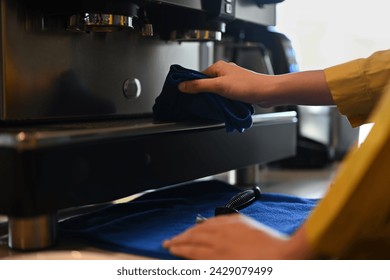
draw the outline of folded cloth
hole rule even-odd
[[[222,206],[241,190],[218,180],[200,181],[192,183],[163,189],[148,193],[130,202],[110,205],[103,209],[59,222],[59,232],[63,235],[69,235],[89,244],[103,249],[140,255],[162,259],[178,259],[162,247],[162,242],[182,232],[195,224],[197,213],[207,218],[212,217],[216,206]],[[282,233],[290,235],[301,225],[318,201],[317,199],[304,199],[288,195],[265,193],[255,202],[240,212]]]
[[[252,126],[252,116],[254,112],[254,107],[250,104],[238,101],[234,101],[212,93],[185,94],[179,91],[177,86],[181,82],[189,80],[208,78],[208,76],[198,71],[187,69],[179,65],[172,65],[163,86],[162,91],[155,101],[153,108],[154,119],[157,121],[192,121],[202,119],[224,122],[226,127],[226,132],[231,132],[235,130],[242,132]]]

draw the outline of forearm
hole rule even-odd
[[[259,96],[259,100],[258,104],[267,107],[272,106],[289,104],[304,105],[334,105],[331,93],[327,84],[323,70],[316,70],[314,71],[308,71],[292,73],[275,76],[268,76],[269,83],[267,91]]]

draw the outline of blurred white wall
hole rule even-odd
[[[390,48],[390,28],[389,3],[385,0],[372,0],[368,1],[358,0],[287,0],[277,5],[277,21],[276,30],[287,35],[291,41],[296,52],[297,59],[300,70],[306,70],[321,69],[361,57],[366,57],[376,51]],[[360,143],[364,140],[372,125],[368,124],[360,127]]]
[[[296,51],[298,62],[300,66],[300,70],[309,70],[323,68],[357,58],[365,57],[378,50],[390,48],[390,28],[389,4],[387,0],[372,0],[368,1],[356,0],[287,0],[277,5],[277,21],[276,30],[286,34],[291,40]]]

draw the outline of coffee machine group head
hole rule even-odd
[[[186,41],[205,41],[221,40],[222,35],[225,31],[226,23],[234,19],[235,13],[235,0],[221,0],[213,1],[199,0],[185,1],[163,0],[159,1],[153,0],[121,0],[115,1],[103,0],[99,1],[85,0],[73,1],[62,1],[54,3],[48,3],[45,1],[35,1],[34,4],[27,4],[34,9],[39,9],[43,14],[43,18],[48,22],[54,18],[62,17],[66,22],[67,30],[83,32],[110,32],[122,30],[139,30],[143,36],[153,36],[155,33],[165,40]]]

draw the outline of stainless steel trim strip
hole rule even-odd
[[[88,141],[147,135],[189,131],[221,128],[225,125],[221,123],[156,123],[149,119],[135,119],[133,120],[127,120],[102,122],[66,124],[61,124],[41,126],[36,125],[33,127],[23,128],[11,128],[0,133],[0,148],[11,148],[21,150],[28,150],[52,146],[62,145]],[[296,112],[292,111],[283,112],[253,115],[253,125],[266,125],[286,123],[297,123]]]

